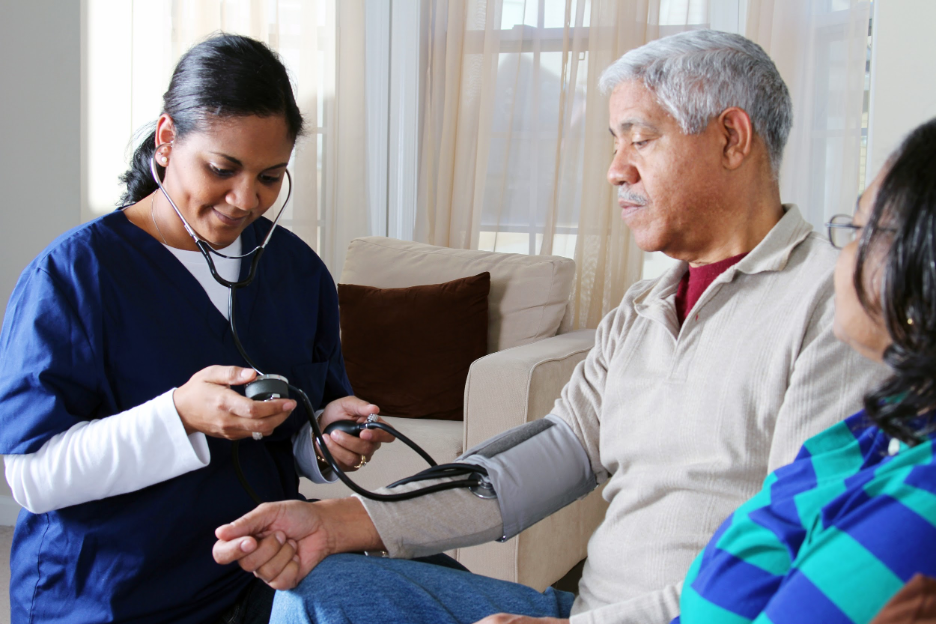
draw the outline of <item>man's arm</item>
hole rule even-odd
[[[776,418],[767,468],[767,474],[793,461],[803,442],[861,409],[863,394],[882,381],[888,374],[886,367],[867,360],[835,337],[833,331],[834,307],[830,279],[824,291],[819,293],[816,305],[806,328],[802,344],[795,360],[783,401]]]
[[[384,502],[360,498],[373,520],[391,556],[409,558],[434,554],[454,548],[474,545],[494,540],[506,540],[593,490],[597,484],[588,457],[578,439],[567,424],[556,416],[550,416],[507,431],[466,452],[457,462],[483,467],[486,473],[485,481],[497,498],[485,498],[463,488],[398,502]],[[387,493],[417,490],[441,481],[424,481],[381,491]]]
[[[505,528],[505,499],[481,499],[464,489],[457,489],[402,502],[383,502],[361,499],[392,557],[413,557],[430,555],[454,548],[478,544],[509,536],[543,517],[542,512],[531,522],[527,518],[518,525],[511,520],[515,516],[509,512]],[[579,363],[555,404],[552,418],[566,425],[554,429],[569,432],[568,439],[579,442],[564,445],[570,456],[565,464],[558,464],[558,453],[547,450],[537,458],[524,459],[521,463],[526,469],[522,475],[512,472],[504,475],[514,491],[538,492],[534,484],[528,484],[527,473],[549,474],[557,470],[564,475],[576,474],[580,477],[567,482],[565,490],[576,493],[576,486],[591,478],[589,490],[607,479],[608,474],[600,462],[599,439],[599,413],[608,369],[606,351],[613,348],[616,322],[621,311],[616,310],[605,317],[596,333],[596,344],[585,359]],[[463,458],[474,463],[471,455],[511,433],[505,433],[467,452]],[[572,500],[562,500],[561,492],[556,491],[551,498],[560,502],[550,512],[555,511]],[[433,482],[423,482],[419,485],[394,488],[393,492],[413,489]],[[542,421],[535,421],[512,431],[524,431]]]
[[[391,502],[376,501],[355,495],[361,508],[365,510],[383,545],[379,549],[386,550],[392,558],[410,558],[434,554],[455,548],[488,542],[505,536],[501,500],[480,498],[460,487],[405,501]],[[617,313],[612,311],[603,321],[596,334],[597,343],[585,360],[577,366],[572,379],[565,387],[554,408],[573,435],[567,436],[570,440],[577,439],[581,447],[577,459],[571,462],[568,474],[575,472],[580,475],[589,470],[582,462],[600,470],[590,476],[600,484],[608,475],[600,463],[598,417],[607,369],[604,351]],[[548,452],[535,464],[526,465],[533,471],[542,463],[544,474],[557,468],[556,454]],[[422,488],[442,481],[431,480],[400,486],[391,490],[381,489],[381,493],[399,493]],[[467,459],[478,450],[491,443],[495,438],[466,453]],[[522,489],[525,485],[525,478],[514,484]]]
[[[275,565],[260,576],[268,581],[282,576],[287,587],[304,576],[328,554],[365,550],[386,550],[392,557],[413,558],[512,536],[594,488],[595,482],[586,453],[569,427],[557,417],[550,417],[504,433],[468,452],[463,461],[484,466],[498,498],[481,498],[465,488],[447,490],[403,501],[385,502],[360,497],[305,505],[294,502],[263,505],[235,522],[218,529],[215,556],[219,563],[241,562],[243,568],[254,573],[259,566],[267,566],[267,559],[281,558],[291,544],[263,539],[278,532],[296,543],[298,557],[294,571]],[[443,481],[436,479],[405,484],[393,489],[383,488],[378,492],[399,494],[425,488]],[[505,531],[503,517],[508,518],[509,530]],[[287,556],[282,565],[291,565]]]
[[[379,550],[385,550],[392,558],[412,558],[437,554],[451,549],[489,542],[501,537],[503,524],[497,500],[479,498],[464,487],[440,492],[404,501],[388,502],[377,501],[354,495],[369,517],[383,545]],[[445,481],[440,479],[406,484],[390,490],[382,488],[379,493],[401,493],[419,489]]]

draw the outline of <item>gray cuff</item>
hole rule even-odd
[[[379,534],[390,556],[396,558],[410,558],[432,555],[456,548],[471,546],[495,540],[503,532],[496,501],[478,498],[464,488],[442,491],[408,500],[392,502],[377,501],[354,494],[361,501]],[[391,490],[381,488],[378,493],[396,493],[420,489],[446,480],[431,480],[403,485]]]
[[[585,449],[568,424],[557,416],[549,415],[544,418],[510,430],[470,450],[457,461],[482,466],[487,470],[489,480],[496,494],[503,521],[503,534],[498,541],[505,541],[560,509],[591,492],[598,484]]]

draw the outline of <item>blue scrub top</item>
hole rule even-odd
[[[247,365],[237,351],[228,324],[196,279],[167,249],[117,211],[75,229],[56,240],[24,270],[10,300],[0,335],[0,454],[34,453],[53,436],[80,422],[118,414],[185,383],[196,372],[210,365]],[[235,565],[219,566],[211,557],[215,528],[250,511],[255,506],[236,478],[229,440],[207,437],[212,460],[208,466],[142,490],[36,515],[22,510],[15,529],[11,559],[11,622],[159,622],[202,623],[214,621],[254,578]],[[340,348],[336,286],[319,257],[295,235],[281,228],[275,232],[260,262],[254,283],[238,292],[235,316],[238,334],[247,352],[264,372],[283,375],[306,391],[316,409],[351,392]],[[261,441],[242,440],[239,457],[249,483],[265,501],[300,498],[290,438],[308,419],[301,404],[273,434]],[[272,225],[262,218],[243,231],[243,249],[252,250]],[[240,278],[245,279],[250,261],[243,261]]]

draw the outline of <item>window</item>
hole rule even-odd
[[[571,188],[558,186],[555,171],[560,148],[573,149],[575,153],[571,160],[581,166],[583,145],[562,145],[563,138],[577,135],[584,116],[585,88],[588,83],[588,49],[590,0],[573,1],[567,17],[565,1],[538,1],[504,0],[497,39],[499,52],[492,118],[492,127],[479,239],[479,249],[530,254],[540,253],[548,211],[546,207],[551,200],[557,203],[552,254],[574,257],[578,225],[581,176],[577,176],[578,184]],[[465,50],[480,53],[484,32],[479,30],[475,38],[469,30]],[[563,57],[575,53],[574,69]],[[566,52],[570,38],[575,38],[574,51]],[[564,91],[574,89],[572,98],[564,98]],[[564,28],[567,20],[581,25]],[[582,20],[576,23],[576,16],[581,8]]]

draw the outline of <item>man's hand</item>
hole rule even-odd
[[[328,554],[328,539],[322,519],[313,504],[296,501],[286,501],[269,504],[263,504],[230,524],[219,527],[215,533],[218,540],[213,548],[214,559],[221,564],[227,564],[237,561],[243,569],[254,574],[276,589],[292,589]]]
[[[362,462],[369,462],[382,443],[394,442],[395,438],[388,433],[378,429],[371,429],[360,432],[360,438],[340,431],[335,431],[324,438],[328,449],[339,466],[345,472],[350,472],[358,469]],[[365,422],[368,416],[380,412],[378,407],[353,396],[349,396],[333,401],[326,406],[319,420],[319,425],[323,429],[333,422],[340,420],[352,420],[360,423]],[[316,452],[321,452],[316,443]]]
[[[296,554],[297,544],[294,540],[287,540],[283,532],[279,531],[258,541],[249,538],[240,544],[245,555],[239,560],[242,569],[253,573],[257,576],[271,579],[268,584],[277,589],[288,589],[296,585],[295,577],[298,573],[299,558]]]
[[[569,619],[560,619],[548,617],[542,618],[537,618],[520,615],[514,615],[501,613],[489,616],[475,624],[569,624]]]
[[[292,589],[321,561],[330,554],[366,550],[382,550],[384,546],[362,504],[355,497],[310,503],[290,501],[263,504],[232,523],[219,527],[215,533],[218,540],[213,548],[214,559],[221,564],[237,562],[245,570],[252,573],[275,589]]]

